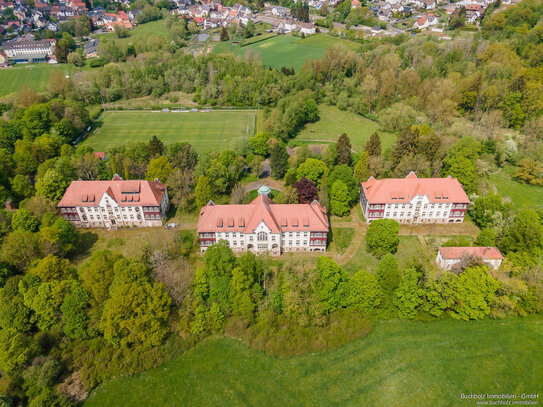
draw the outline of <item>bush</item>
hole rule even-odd
[[[381,219],[371,222],[366,234],[366,250],[378,258],[382,257],[388,253],[396,253],[399,243],[399,239],[398,235],[399,231],[399,224],[397,221],[390,219]]]

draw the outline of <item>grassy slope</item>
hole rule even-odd
[[[277,36],[251,45],[234,47],[229,43],[223,43],[217,44],[213,50],[214,53],[231,52],[242,56],[249,52],[259,56],[264,65],[279,69],[284,66],[291,67],[297,69],[301,67],[306,59],[317,59],[321,57],[328,48],[338,43],[342,43],[349,48],[354,49],[358,48],[359,44],[349,41],[336,38],[322,34],[317,34],[304,39],[288,35]]]
[[[394,134],[379,131],[379,124],[369,119],[351,112],[339,110],[336,106],[320,105],[319,108],[320,120],[314,123],[307,124],[300,132],[294,140],[299,141],[318,140],[323,141],[336,142],[339,135],[345,132],[349,137],[351,141],[353,150],[362,151],[364,145],[373,132],[378,132],[380,136],[383,150],[390,147],[396,138]]]
[[[460,402],[460,393],[517,393],[542,391],[543,366],[539,361],[543,360],[543,319],[540,315],[527,318],[509,318],[503,321],[489,320],[466,322],[447,320],[429,323],[397,321],[381,321],[368,337],[357,340],[341,348],[323,354],[286,358],[269,357],[247,347],[243,343],[223,338],[211,338],[198,345],[180,358],[155,369],[130,377],[123,377],[110,381],[93,392],[84,406],[213,406],[402,406],[474,406],[474,401]]]
[[[513,207],[517,208],[533,206],[543,207],[543,187],[523,184],[514,180],[512,177],[515,171],[515,167],[507,166],[500,172],[489,177],[490,179],[495,185],[501,195],[505,197],[509,197],[512,201]]]
[[[255,111],[214,111],[205,113],[201,112],[195,113],[122,112],[109,112],[102,115],[103,125],[84,142],[98,151],[105,151],[110,147],[132,141],[148,141],[153,135],[157,135],[165,144],[176,142],[188,142],[200,153],[229,148],[231,140],[241,136],[252,136],[254,133]]]
[[[360,270],[375,271],[377,268],[379,260],[366,251],[366,244],[365,237],[362,237],[361,243],[353,257],[348,261],[344,268],[351,272],[356,272]],[[420,253],[421,245],[417,236],[400,236],[400,242],[396,256],[401,267],[402,266],[411,260]]]
[[[134,29],[129,31],[129,36],[125,38],[118,38],[116,33],[109,33],[99,34],[95,37],[105,39],[118,41],[120,43],[127,43],[134,42],[139,39],[144,40],[148,39],[151,36],[156,36],[164,38],[166,41],[169,37],[169,31],[163,19],[154,21],[139,25]]]
[[[0,97],[16,92],[24,88],[33,88],[38,91],[42,91],[46,89],[48,85],[51,73],[55,70],[60,70],[65,73],[70,74],[74,71],[73,65],[52,65],[45,63],[39,64],[18,64],[10,68],[0,69]]]

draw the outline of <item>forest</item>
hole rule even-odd
[[[142,371],[177,356],[210,334],[223,333],[273,355],[291,355],[332,349],[367,334],[378,319],[467,320],[542,313],[543,208],[535,205],[517,208],[497,192],[489,176],[512,166],[516,183],[543,186],[543,4],[528,0],[519,4],[484,18],[482,33],[459,33],[447,42],[428,35],[364,40],[357,51],[332,46],[321,59],[307,62],[299,71],[267,69],[256,58],[227,55],[188,55],[173,42],[127,44],[125,49],[113,42],[103,44],[111,48],[105,66],[78,73],[71,78],[54,71],[46,92],[24,89],[0,105],[0,204],[0,259],[0,406],[77,406],[97,384],[116,376]],[[110,248],[89,252],[89,232],[78,230],[57,214],[55,206],[72,180],[110,180],[115,172],[125,179],[159,179],[167,184],[172,203],[171,216],[195,213],[211,199],[220,204],[250,201],[241,184],[260,175],[265,158],[270,160],[271,176],[286,186],[273,200],[284,203],[307,202],[317,198],[335,218],[347,216],[358,201],[358,184],[370,177],[403,177],[413,170],[420,177],[452,175],[461,181],[472,202],[467,213],[480,231],[474,245],[498,247],[506,256],[500,271],[490,271],[474,259],[467,259],[455,273],[438,271],[431,257],[419,256],[401,266],[396,259],[399,225],[394,221],[373,221],[366,233],[366,251],[380,262],[374,274],[363,269],[351,274],[327,256],[312,264],[299,259],[289,262],[249,253],[236,257],[224,242],[213,247],[203,256],[197,255],[197,240],[192,230],[181,230],[160,249],[142,244],[140,257],[127,257]],[[187,93],[198,106],[261,107],[267,116],[262,131],[249,139],[235,139],[228,150],[198,155],[189,143],[165,144],[150,133],[148,143],[130,143],[110,149],[104,161],[77,140],[98,117],[104,103],[146,96],[157,97],[174,92]],[[353,151],[348,128],[318,155],[304,145],[289,156],[287,144],[305,124],[318,121],[320,104],[327,104],[378,120],[382,129],[398,135],[391,148],[384,149],[377,131],[360,151]]]

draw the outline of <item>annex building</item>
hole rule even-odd
[[[111,181],[73,181],[68,188],[57,206],[64,217],[78,227],[88,228],[93,227],[114,229],[118,227],[145,227],[162,226],[162,220],[169,204],[169,200],[166,186],[157,179],[153,181],[139,180],[124,180],[116,174]]]
[[[220,240],[226,240],[234,252],[242,252],[251,251],[257,253],[263,253],[267,252],[273,255],[278,255],[283,252],[310,251],[319,251],[324,252],[326,249],[329,224],[325,208],[315,201],[310,204],[276,204],[268,197],[269,189],[264,186],[259,189],[259,195],[250,204],[228,205],[217,205],[210,201],[200,212],[197,228],[199,236],[201,252],[205,252],[207,248],[215,244]]]
[[[360,201],[364,216],[368,222],[379,219],[394,219],[401,223],[462,223],[470,201],[461,184],[456,178],[449,177],[443,178],[417,178],[416,173],[412,172],[404,178],[391,178],[380,180],[370,177],[367,181],[362,183]]]
[[[436,262],[438,266],[446,270],[452,270],[461,262],[464,257],[471,257],[479,260],[488,266],[496,270],[499,268],[504,258],[500,251],[495,247],[440,247],[436,258]]]

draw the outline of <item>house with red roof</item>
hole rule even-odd
[[[273,255],[278,255],[283,252],[308,251],[317,251],[324,252],[326,249],[329,224],[325,208],[320,205],[316,200],[309,204],[275,204],[268,196],[270,189],[263,185],[259,190],[259,195],[251,203],[244,205],[216,205],[212,200],[201,209],[197,226],[201,252],[205,252],[208,247],[212,246],[221,240],[226,240],[234,252],[242,252],[251,251],[257,253],[269,253]]]
[[[437,25],[439,22],[438,18],[432,14],[424,14],[413,24],[413,28],[418,29],[424,29],[434,25]]]
[[[470,202],[460,182],[455,178],[449,176],[445,178],[419,178],[412,172],[404,178],[391,178],[380,180],[370,177],[367,182],[362,182],[360,202],[365,219],[369,222],[379,219],[394,219],[401,223],[461,223]]]
[[[496,270],[499,268],[504,258],[500,251],[495,247],[440,247],[437,255],[436,262],[438,266],[446,270],[450,270],[455,268],[455,266],[461,262],[462,258],[469,257],[478,259],[490,267]]]
[[[115,229],[119,227],[145,227],[162,226],[162,220],[168,208],[169,200],[166,186],[157,179],[153,181],[139,180],[124,180],[116,174],[111,181],[72,181],[57,207],[65,218],[77,227],[92,228],[96,227]]]

